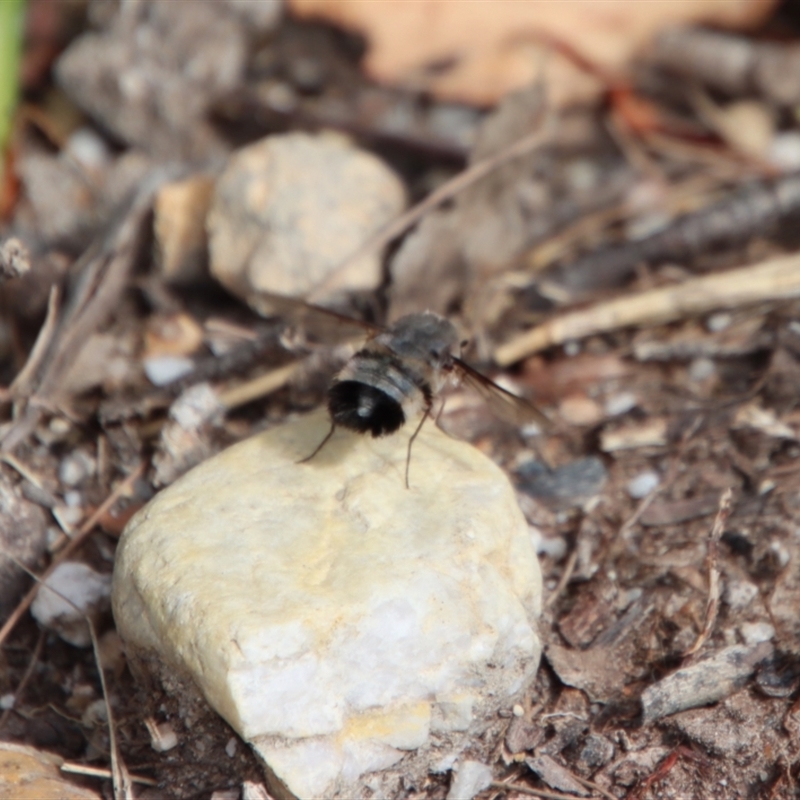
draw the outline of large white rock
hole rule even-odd
[[[320,412],[244,441],[195,468],[159,495],[129,523],[118,549],[112,593],[116,623],[132,657],[165,665],[167,674],[190,676],[209,702],[257,751],[292,794],[304,798],[358,797],[369,790],[388,797],[401,779],[420,780],[432,769],[453,763],[468,744],[473,757],[478,741],[534,677],[541,649],[535,626],[540,611],[541,576],[527,526],[505,474],[479,451],[426,424],[414,444],[408,490],[404,478],[409,425],[393,436],[375,440],[340,429],[312,461],[300,464],[328,431],[327,415]],[[496,743],[484,735],[487,756]]]

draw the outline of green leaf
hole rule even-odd
[[[19,69],[22,46],[25,0],[0,0],[0,153],[4,151],[10,135],[19,91]]]

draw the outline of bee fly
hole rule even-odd
[[[432,312],[412,314],[403,317],[385,329],[345,317],[324,309],[299,303],[302,308],[301,317],[324,315],[329,322],[339,320],[343,325],[358,327],[370,335],[365,344],[345,365],[335,377],[328,391],[328,408],[331,420],[331,429],[313,452],[300,463],[309,461],[322,449],[339,426],[361,433],[370,433],[374,438],[395,433],[408,420],[422,415],[409,440],[405,479],[407,488],[412,443],[432,410],[434,399],[447,383],[463,381],[479,392],[497,417],[518,425],[534,422],[547,429],[550,421],[532,405],[505,390],[463,362],[459,356],[462,345],[452,322]]]

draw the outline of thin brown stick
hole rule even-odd
[[[221,392],[218,396],[219,403],[228,411],[278,390],[287,384],[292,377],[303,364],[304,360],[297,360],[277,368],[244,383]]]
[[[339,265],[319,284],[309,293],[308,302],[317,302],[336,285],[340,276],[345,273],[359,260],[369,254],[379,251],[408,230],[430,211],[453,197],[500,167],[508,163],[531,153],[549,141],[552,133],[548,115],[543,114],[538,127],[532,132],[514,142],[503,150],[473,164],[445,183],[421,201],[394,220],[365,242],[352,254]]]
[[[84,541],[93,530],[98,521],[108,512],[122,495],[126,493],[143,474],[146,468],[146,463],[144,462],[117,486],[117,487],[86,521],[66,546],[60,551],[51,564],[38,580],[45,581],[50,577],[57,566],[69,557]],[[30,606],[39,591],[39,583],[35,583],[13,611],[0,630],[0,646],[4,642],[10,633]]]
[[[492,782],[489,787],[507,792],[512,791],[532,796],[554,800],[585,800],[585,798],[572,794],[566,794],[545,790],[536,789],[518,784],[508,784],[500,782]]]
[[[702,415],[697,415],[682,437],[676,454],[671,458],[666,476],[662,482],[656,486],[642,499],[634,512],[625,522],[620,529],[616,540],[620,542],[625,540],[630,532],[655,499],[672,485],[677,478],[683,454],[689,442],[696,432],[704,419]]]
[[[699,651],[710,636],[717,618],[720,592],[720,573],[718,563],[719,542],[729,516],[732,498],[732,488],[727,488],[720,497],[718,512],[708,538],[706,561],[708,576],[708,591],[704,627],[693,644],[681,655],[685,658]]]
[[[564,590],[572,576],[577,562],[578,552],[578,542],[577,540],[570,554],[561,576],[556,586],[547,598],[544,604],[545,609],[549,608],[553,605],[555,601]]]
[[[0,717],[0,730],[4,727],[12,711],[17,704],[22,695],[27,684],[32,676],[39,659],[46,635],[45,631],[41,629],[39,636],[29,663],[24,674],[13,695],[13,705],[6,709]]]
[[[89,630],[93,648],[93,652],[99,677],[108,722],[111,766],[113,788],[115,800],[134,800],[130,778],[122,761],[119,757],[119,753],[111,705],[109,699],[101,657],[99,645],[93,620],[69,598],[57,589],[48,585],[47,589],[55,594],[77,611],[87,624]],[[8,556],[16,565],[34,579],[36,586],[46,585],[46,577],[37,575],[30,570],[14,556]]]
[[[108,694],[104,671],[101,658],[100,649],[93,620],[84,615],[89,627],[93,650],[107,716],[113,792],[115,800],[134,800],[131,778],[120,755],[112,709]]]
[[[168,168],[157,168],[142,184],[134,198],[101,236],[93,242],[73,267],[73,273],[79,277],[71,288],[69,298],[63,309],[36,371],[30,377],[30,390],[27,405],[22,404],[17,417],[0,442],[0,450],[11,451],[32,432],[45,410],[56,407],[63,391],[65,375],[90,336],[113,312],[118,298],[126,286],[137,254],[153,196],[159,185],[175,173]],[[18,391],[17,400],[23,400]]]
[[[583,778],[578,775],[571,773],[573,777],[580,783],[591,790],[610,800],[619,800],[614,795],[604,789],[594,782]]]
[[[105,779],[112,779],[114,773],[109,769],[90,766],[73,762],[66,762],[60,765],[60,770],[65,773],[76,774]],[[134,783],[152,787],[158,786],[158,781],[153,779],[131,774],[130,779]]]
[[[53,285],[49,294],[46,316],[29,356],[24,366],[14,378],[7,391],[12,399],[24,394],[30,389],[30,385],[48,350],[55,331],[60,303],[60,293],[58,285]]]

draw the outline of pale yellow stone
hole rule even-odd
[[[406,452],[413,425],[379,440],[340,429],[310,463],[297,463],[311,453],[329,429],[327,414],[318,412],[251,438],[206,461],[165,490],[132,519],[121,540],[114,574],[113,603],[118,628],[132,653],[152,653],[194,679],[210,702],[259,752],[294,793],[303,797],[345,797],[359,775],[395,764],[409,751],[430,746],[431,729],[456,751],[512,701],[534,676],[541,651],[536,626],[541,600],[541,576],[528,528],[505,473],[476,449],[426,423],[413,445],[409,489],[405,485]]]

